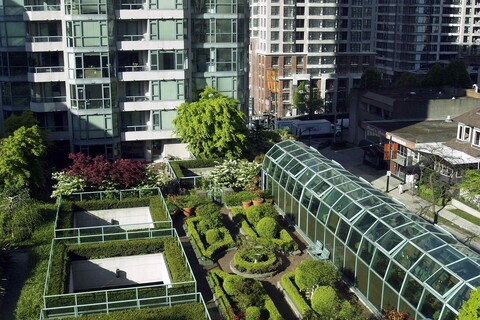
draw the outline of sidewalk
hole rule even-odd
[[[412,194],[407,185],[404,188],[404,192],[400,195],[398,191],[399,180],[393,177],[389,178],[389,193],[386,192],[386,185],[387,179],[385,170],[377,170],[362,163],[363,151],[359,148],[346,149],[333,151],[328,147],[323,149],[319,150],[321,154],[339,163],[346,169],[355,175],[363,178],[369,182],[376,188],[405,205],[406,208],[413,212],[418,214],[431,205],[430,203]],[[458,228],[453,228],[440,222],[439,226],[451,233],[460,241],[480,252],[480,226],[470,222],[456,215],[450,211],[454,206],[448,205],[444,207],[436,206],[440,217],[445,219],[458,226]],[[464,229],[467,232],[459,232]]]

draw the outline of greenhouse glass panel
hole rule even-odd
[[[390,206],[388,205],[383,204],[382,206],[379,206],[371,208],[369,210],[371,213],[378,217],[381,217],[386,216],[392,213],[396,212],[396,210]]]
[[[276,151],[282,151],[284,150],[280,148],[278,144],[275,144],[267,153],[266,155],[272,158],[277,158],[272,156],[274,155]]]
[[[290,176],[286,184],[285,185],[286,190],[291,194],[293,193],[293,191],[295,184],[296,180],[292,177]]]
[[[355,185],[355,186],[360,188],[358,189],[356,189],[350,192],[348,192],[348,194],[352,199],[356,199],[356,201],[360,201],[358,200],[371,196],[371,193],[362,188],[360,185]],[[351,184],[353,185],[355,184]]]
[[[336,233],[337,237],[339,238],[345,243],[348,236],[348,234],[350,230],[350,226],[345,220],[341,219]]]
[[[275,169],[275,171],[273,175],[273,179],[278,182],[281,175],[283,171],[283,169],[279,166],[278,165]]]
[[[428,256],[424,255],[413,268],[411,271],[412,274],[416,276],[419,280],[423,282],[424,281],[440,268],[440,265],[439,265]]]
[[[345,196],[341,196],[335,203],[332,207],[337,213],[340,213],[345,207],[351,203],[351,199]]]
[[[319,206],[320,208],[320,200],[313,195],[311,198],[311,201],[309,206],[308,209],[315,217],[318,211]]]
[[[391,230],[385,234],[377,243],[379,243],[386,251],[390,252],[402,242],[405,240],[398,235],[392,230]]]
[[[361,217],[360,217],[354,225],[363,233],[365,233],[377,220],[377,218],[368,213],[366,213]]]
[[[360,248],[359,256],[360,256],[369,266],[372,258],[376,247],[369,241],[365,238],[364,237]]]
[[[282,175],[281,175],[279,183],[281,186],[285,186],[287,183],[288,177],[289,179],[289,173],[288,175],[287,171],[283,171]]]
[[[382,298],[382,294],[383,280],[381,280],[375,272],[371,271],[370,272],[370,282],[368,298],[371,303],[378,309],[381,310],[382,308],[382,304],[381,302]]]
[[[456,244],[459,242],[455,238],[450,235],[444,234],[440,234],[438,233],[435,235],[445,242],[449,244]]]
[[[277,165],[273,162],[272,162],[269,167],[267,171],[267,174],[271,176],[273,176],[274,173],[276,168],[277,168]]]
[[[431,234],[427,233],[420,237],[411,240],[417,245],[417,246],[426,251],[429,251],[435,248],[437,248],[444,245],[446,243],[442,241],[437,237]]]
[[[336,185],[336,187],[340,190],[345,193],[348,193],[352,191],[357,190],[360,188],[358,185],[350,181],[349,182],[349,183],[344,184],[340,185]],[[352,197],[351,195],[349,196],[353,199],[356,199],[356,197]]]
[[[312,188],[313,193],[314,192],[319,196],[320,196],[327,190],[332,186],[326,182],[321,182]]]
[[[325,231],[325,243],[324,243],[326,248],[332,252],[333,252],[334,246],[334,236],[327,228]]]
[[[414,223],[412,223],[396,228],[396,230],[406,238],[409,239],[413,238],[426,233],[427,231],[418,225]]]
[[[306,231],[307,236],[311,239],[314,239],[315,237],[315,224],[316,220],[314,216],[309,212],[307,215],[307,233]]]
[[[384,285],[383,303],[383,307],[387,309],[397,308],[397,305],[399,297],[399,293],[393,289],[386,282]]]
[[[355,280],[355,268],[356,256],[350,249],[346,248],[345,251],[345,266],[344,271],[343,271],[345,276],[350,282],[354,282]]]
[[[357,267],[356,276],[357,286],[360,291],[361,291],[366,297],[368,293],[368,280],[369,270],[366,264],[360,260],[357,260]]]
[[[459,252],[453,248],[448,246],[446,246],[432,251],[430,254],[441,263],[444,265],[446,265],[464,258],[464,256]]]
[[[339,220],[339,218],[337,214],[333,211],[331,211],[330,214],[327,224],[328,229],[335,233]]]
[[[301,197],[301,202],[304,207],[309,208],[309,204],[312,197],[312,194],[310,190],[308,189],[304,189],[304,191]]]
[[[407,243],[395,256],[395,260],[401,264],[404,268],[408,270],[420,257],[423,253],[415,247],[410,243]]]
[[[330,170],[330,167],[322,163],[317,163],[315,164],[310,166],[309,168],[316,172],[321,172],[326,170]]]
[[[434,275],[429,278],[428,277],[427,283],[442,296],[448,291],[454,287],[459,281],[459,279],[455,277],[449,272],[441,267]]]
[[[339,175],[340,176],[336,176],[329,179],[326,179],[329,183],[336,186],[347,183],[351,183],[351,181],[343,176]]]
[[[354,251],[356,253],[357,253],[360,246],[360,242],[362,238],[362,235],[354,229],[353,228],[350,234],[350,237],[348,241],[348,247]]]
[[[398,309],[404,312],[411,317],[415,318],[416,311],[414,307],[408,302],[405,299],[401,298],[399,300],[399,307]]]
[[[455,320],[457,319],[457,315],[451,310],[447,307],[449,306],[444,306],[443,317],[442,315],[442,320]]]
[[[391,229],[383,223],[379,221],[366,233],[366,235],[367,237],[374,242],[375,242],[380,238],[388,231]]]
[[[297,163],[288,169],[288,170],[293,176],[297,176],[305,167],[302,163]]]
[[[319,241],[323,244],[325,241],[324,237],[325,231],[325,227],[322,223],[317,220],[319,219],[315,219],[316,223],[315,221],[316,226],[315,237],[312,239],[315,241]]]
[[[345,208],[340,211],[340,213],[348,219],[350,220],[354,217],[363,209],[354,203],[352,202],[345,207]],[[351,199],[350,201],[352,201]]]
[[[476,277],[480,274],[480,266],[479,266],[475,264],[471,261],[467,259],[464,259],[460,261],[451,265],[447,267],[454,272],[460,277],[464,280],[469,280]]]
[[[287,154],[285,154],[285,156],[278,160],[277,163],[280,166],[284,168],[288,166],[286,165],[294,158],[291,155]]]
[[[383,218],[382,220],[392,227],[395,228],[402,225],[407,224],[405,223],[410,222],[410,220],[406,218],[403,214],[399,213],[395,213],[393,214]]]
[[[463,303],[470,298],[470,294],[472,290],[472,288],[471,287],[467,285],[463,285],[457,292],[448,302],[451,306],[458,310],[462,307]]]
[[[340,270],[342,270],[344,266],[344,262],[345,246],[342,242],[337,239],[335,241],[335,249],[333,253],[333,262],[336,267]]]
[[[321,178],[315,175],[305,186],[307,188],[313,189],[316,185],[320,184],[324,184],[325,183],[324,179]]]
[[[438,319],[441,310],[443,306],[443,303],[439,300],[431,293],[426,290],[424,295],[425,297],[421,305],[420,310],[423,316],[427,318],[436,319]]]
[[[298,224],[299,206],[299,205],[298,201],[293,198],[292,199],[292,214],[291,218],[293,223]]]
[[[264,157],[263,163],[262,166],[264,170],[268,171],[268,167],[270,166],[271,162],[271,158],[267,157]]]
[[[278,205],[280,208],[284,208],[285,204],[285,193],[286,193],[284,188],[279,185],[278,188]]]
[[[271,154],[269,155],[271,158],[276,160],[276,162],[285,155],[285,151],[282,149],[278,148],[274,150],[273,150]]]
[[[386,277],[386,281],[395,289],[400,292],[406,273],[404,269],[402,268],[397,264],[392,261]]]
[[[303,185],[307,184],[307,183],[315,174],[312,170],[308,169],[307,168],[300,176],[299,174],[298,181]]]
[[[282,207],[281,208],[287,216],[290,216],[292,211],[291,207],[292,205],[292,197],[290,195],[286,194],[284,206]]]
[[[407,300],[409,302],[415,307],[417,307],[421,297],[424,289],[423,285],[416,281],[413,277],[409,276],[408,276],[404,287],[403,294],[402,294]]]
[[[338,172],[336,170],[332,169],[324,171],[318,173],[318,175],[326,179],[337,176],[338,174]]]
[[[374,270],[383,278],[385,275],[386,270],[389,264],[390,259],[382,252],[377,248],[375,252],[373,260],[371,265],[373,269]]]
[[[295,185],[294,191],[293,191],[292,195],[296,200],[300,200],[300,197],[303,190],[303,184],[297,181]]]
[[[306,232],[306,224],[308,212],[306,208],[301,205],[300,204],[299,220],[299,227],[305,234]]]
[[[479,255],[475,253],[464,245],[460,243],[455,244],[457,245],[451,246],[455,248],[459,251],[459,252],[472,259],[473,260],[478,261],[476,262],[480,263],[480,257]]]
[[[331,189],[324,194],[322,198],[323,202],[327,204],[331,207],[342,195],[342,193],[336,189],[334,188]]]
[[[329,213],[330,211],[330,207],[326,205],[326,204],[322,202],[319,209],[317,216],[317,218],[325,224]]]
[[[480,276],[474,279],[469,281],[468,283],[474,287],[479,287],[480,285]]]
[[[298,145],[292,144],[288,145],[283,145],[282,148],[285,152],[290,152],[300,149]]]
[[[357,199],[357,202],[361,205],[366,208],[372,208],[377,206],[381,204],[380,200],[377,197],[369,195],[367,198]]]

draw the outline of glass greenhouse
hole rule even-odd
[[[341,270],[346,278],[353,283],[362,299],[377,310],[393,307],[408,312],[412,319],[455,319],[464,300],[468,299],[470,290],[480,286],[480,256],[462,244],[448,233],[430,224],[400,203],[385,195],[365,180],[353,175],[337,163],[326,158],[316,150],[296,141],[289,140],[276,144],[266,154],[262,169],[263,186],[271,190],[275,201],[286,216],[317,252],[319,258],[328,258]]]

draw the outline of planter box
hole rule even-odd
[[[280,290],[283,295],[285,299],[285,300],[298,319],[303,319],[303,317],[300,311],[289,295],[283,287],[280,280],[277,283],[277,288],[280,289]]]

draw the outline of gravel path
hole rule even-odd
[[[6,264],[7,274],[7,283],[3,300],[0,306],[0,319],[5,320],[15,320],[14,311],[21,291],[24,283],[28,275],[28,250],[12,250],[10,261]]]

